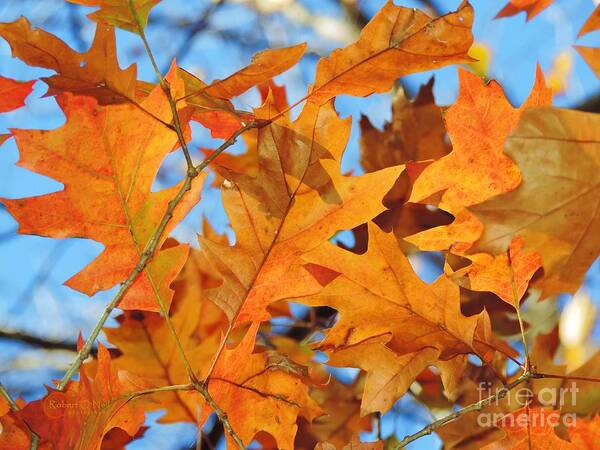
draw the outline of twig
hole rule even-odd
[[[187,178],[190,179],[198,175],[198,171],[194,167],[181,126],[177,109],[176,104],[172,96],[169,84],[164,78],[159,70],[145,34],[144,28],[132,0],[129,0],[129,8],[135,19],[139,34],[142,40],[148,56],[155,71],[156,75],[168,101],[171,109],[174,126],[174,130],[177,135],[179,143],[182,148],[187,164]],[[147,273],[149,279],[158,304],[161,312],[166,322],[170,332],[174,340],[189,378],[192,383],[197,381],[196,376],[188,359],[182,345],[178,335],[172,323],[166,306],[163,301],[151,275]]]
[[[243,133],[249,129],[263,126],[263,122],[250,122],[237,130],[234,134],[219,147],[201,163],[197,166],[195,175],[188,173],[184,183],[177,194],[168,204],[167,209],[161,220],[157,228],[153,234],[134,269],[123,283],[115,296],[105,308],[94,328],[75,359],[62,379],[57,386],[58,390],[63,390],[68,382],[78,369],[84,360],[89,356],[92,346],[109,316],[135,280],[146,266],[151,258],[166,227],[173,215],[174,210],[185,194],[191,187],[191,182],[202,170],[208,166],[213,159],[236,142],[237,138]]]
[[[195,168],[192,161],[182,130],[177,109],[176,103],[172,95],[169,83],[163,77],[157,64],[152,52],[145,34],[144,28],[134,5],[133,0],[128,0],[129,8],[135,19],[139,34],[141,38],[147,54],[151,62],[160,85],[164,92],[169,102],[173,116],[174,126],[174,130],[176,133],[184,154],[189,172],[195,172]]]
[[[222,424],[224,429],[230,436],[237,445],[239,449],[243,450],[246,448],[241,439],[235,432],[232,427],[229,421],[226,413],[219,407],[210,394],[208,390],[208,387],[203,384],[205,383],[195,383],[195,387],[198,392],[203,396],[207,403],[210,407],[215,413],[217,417]]]
[[[211,3],[204,11],[200,17],[192,25],[187,32],[180,47],[176,52],[174,57],[177,61],[183,59],[187,55],[191,48],[195,37],[206,28],[211,18],[220,6],[224,4],[226,0],[216,0]]]
[[[416,433],[407,436],[394,447],[391,449],[398,450],[403,448],[410,443],[424,436],[431,434],[444,425],[470,412],[478,411],[494,402],[503,398],[513,389],[525,382],[526,383],[533,379],[550,378],[591,382],[596,382],[600,383],[600,378],[595,378],[543,373],[525,371],[517,379],[500,389],[496,394],[465,407],[451,414],[429,424]]]
[[[514,381],[508,384],[503,388],[499,390],[496,394],[481,400],[427,425],[419,431],[405,437],[396,446],[392,447],[395,450],[401,449],[410,443],[424,436],[432,434],[436,430],[447,423],[451,422],[469,412],[478,411],[492,403],[503,398],[513,389],[524,382],[528,381],[531,377],[531,373],[525,372]]]
[[[28,334],[21,331],[16,331],[4,329],[0,329],[0,339],[5,339],[22,342],[28,345],[49,350],[63,350],[77,352],[77,343],[75,342],[50,340],[45,338]],[[95,354],[96,350],[92,349],[91,353]]]

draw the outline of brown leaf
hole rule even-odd
[[[318,62],[315,83],[307,96],[308,101],[321,105],[339,94],[346,94],[364,96],[389,90],[395,80],[404,75],[436,69],[447,65],[473,61],[467,54],[472,42],[471,27],[473,20],[473,8],[466,2],[458,11],[433,19],[417,9],[396,6],[389,0],[362,31],[358,40],[347,47],[336,50],[328,57],[323,58]]]
[[[476,354],[485,361],[490,359],[493,347],[489,319],[486,313],[467,318],[460,311],[458,287],[442,276],[433,285],[427,285],[417,277],[394,237],[370,225],[369,250],[363,255],[357,255],[327,243],[302,257],[306,262],[321,266],[340,274],[320,292],[302,301],[314,306],[327,305],[339,311],[340,318],[318,347],[329,352],[331,365],[360,367],[368,372],[362,406],[362,414],[378,411],[385,412],[407,389],[421,371],[429,365],[436,364],[440,368],[447,391],[455,390],[468,353]]]
[[[485,251],[495,254],[505,251],[513,237],[518,234],[527,247],[537,251],[542,257],[545,276],[541,283],[543,298],[561,292],[575,292],[581,283],[585,273],[600,251],[600,119],[598,115],[574,111],[549,108],[539,108],[526,111],[517,128],[506,142],[506,154],[514,160],[522,172],[522,180],[518,189],[476,206],[471,209],[485,225],[484,234],[474,247],[472,251]]]
[[[64,94],[57,98],[67,118],[66,124],[55,130],[12,130],[21,154],[18,165],[62,182],[66,187],[60,191],[31,198],[2,200],[8,210],[19,223],[19,233],[61,238],[70,237],[84,237],[93,239],[106,245],[103,252],[83,270],[67,281],[67,285],[89,295],[110,288],[126,279],[133,270],[167,209],[167,205],[184,182],[161,191],[151,192],[152,185],[162,161],[173,149],[177,141],[176,133],[131,104],[100,106],[95,99]],[[185,262],[189,248],[183,245],[158,251],[143,273],[137,278],[120,303],[120,308],[158,311],[157,296],[168,306],[172,295],[169,285]],[[192,186],[174,212],[174,216],[162,236],[158,248],[174,227],[198,201],[203,177],[195,178]],[[162,89],[158,88],[141,103],[145,109],[167,121],[172,119],[171,109]],[[182,90],[181,82],[170,75],[174,90]]]
[[[291,47],[276,49],[268,49],[257,53],[253,56],[252,61],[249,65],[222,80],[217,80],[213,82],[204,89],[207,94],[217,98],[228,99],[238,96],[252,87],[259,85],[286,71],[296,64],[302,57],[306,49],[306,44],[299,44]]]
[[[56,95],[62,92],[70,92],[77,95],[89,95],[97,98],[100,104],[122,103],[135,100],[136,74],[136,66],[132,65],[123,70],[119,67],[116,51],[115,36],[113,28],[105,24],[98,24],[92,45],[86,53],[79,53],[72,49],[64,42],[55,36],[43,30],[32,28],[27,19],[22,17],[11,23],[0,23],[0,36],[7,40],[12,50],[12,55],[19,58],[28,65],[53,70],[57,75],[41,78],[49,87],[47,95]]]

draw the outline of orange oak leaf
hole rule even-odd
[[[53,444],[55,450],[96,450],[101,448],[103,438],[112,428],[120,428],[130,436],[135,436],[144,422],[144,413],[136,404],[132,392],[136,390],[134,386],[123,380],[112,366],[109,351],[100,343],[98,349],[98,358],[95,375],[89,374],[85,365],[80,368],[80,381],[71,381],[63,392],[49,388],[45,398],[27,404],[18,414],[37,435]]]
[[[578,446],[573,443],[562,439],[557,436],[554,430],[555,426],[562,423],[559,411],[540,408],[524,408],[502,417],[496,425],[504,432],[503,438],[484,447],[482,450],[585,450],[586,447]],[[596,447],[588,447],[592,449]]]
[[[55,130],[12,130],[20,152],[18,165],[62,182],[66,188],[60,191],[35,197],[2,201],[19,224],[19,232],[57,238],[74,237],[91,238],[106,245],[103,252],[83,270],[67,281],[66,285],[89,295],[111,287],[127,278],[134,268],[167,209],[167,205],[185,182],[161,191],[151,192],[152,184],[163,160],[173,149],[177,141],[176,133],[131,104],[100,106],[94,98],[65,95],[56,97],[67,119],[66,124]],[[182,245],[158,251],[143,273],[136,279],[120,304],[123,309],[159,310],[157,297],[168,306],[172,295],[169,285],[185,262],[189,248]],[[197,177],[176,208],[172,218],[159,242],[158,249],[173,228],[198,201],[203,177]],[[143,108],[169,123],[172,118],[171,109],[162,89],[157,88],[142,102]],[[172,73],[170,78],[173,89],[182,90],[181,82]]]
[[[278,49],[269,49],[259,52],[254,55],[250,64],[226,78],[221,80],[214,81],[205,88],[205,92],[209,95],[219,98],[228,99],[238,96],[253,87],[269,81],[273,77],[286,71],[298,63],[307,48],[305,43]]]
[[[152,387],[189,383],[188,374],[182,360],[178,355],[176,345],[165,319],[159,313],[132,311],[128,311],[116,319],[120,325],[116,328],[105,328],[104,332],[108,340],[118,348],[120,354],[113,361],[113,366],[126,371],[145,380]],[[171,321],[181,343],[182,347],[198,378],[203,378],[220,342],[220,334],[226,323],[226,319],[220,309],[206,299],[203,289],[216,283],[199,251],[193,250],[181,273],[173,284],[175,293],[171,313]],[[166,413],[159,420],[160,424],[184,421],[195,423],[199,418],[199,395],[192,391],[171,391],[156,393],[140,399],[146,410],[166,409]]]
[[[12,410],[10,406],[4,397],[0,395],[0,450],[29,450],[31,443],[31,436],[30,431],[19,415],[19,410]],[[41,450],[51,450],[51,444],[46,441],[42,441],[38,448]],[[25,402],[17,398],[16,403],[18,408],[24,407]]]
[[[314,420],[310,429],[303,433],[305,439],[310,433],[319,441],[325,441],[337,446],[343,446],[361,432],[371,431],[372,417],[360,417],[361,389],[360,378],[350,385],[343,384],[333,377],[326,386],[312,389],[311,395],[323,410],[324,415]]]
[[[358,40],[345,48],[335,50],[329,57],[322,57],[317,66],[315,83],[307,96],[307,100],[321,105],[337,95],[348,94],[359,96],[366,96],[376,92],[384,92],[390,89],[394,81],[400,77],[412,73],[436,69],[447,65],[473,61],[467,54],[472,42],[471,27],[473,20],[473,9],[467,2],[456,12],[432,19],[420,10],[396,6],[389,0],[362,31]]]
[[[234,430],[247,446],[259,432],[266,432],[276,440],[276,448],[290,450],[294,449],[294,439],[297,429],[296,421],[300,415],[310,422],[321,413],[320,407],[309,397],[307,386],[294,374],[280,370],[269,369],[267,353],[253,353],[255,339],[259,323],[254,322],[240,343],[234,349],[225,349],[218,361],[208,382],[208,389],[215,402],[225,411]],[[207,407],[203,412],[205,418],[211,411]],[[227,435],[228,444],[232,444],[231,437]]]
[[[439,207],[455,216],[456,221],[447,226],[437,227],[409,237],[405,239],[423,250],[442,250],[461,243],[469,245],[481,235],[481,224],[464,208],[517,188],[521,178],[518,166],[504,152],[504,141],[517,124],[523,111],[530,107],[551,104],[551,90],[545,86],[543,74],[538,66],[535,82],[528,100],[519,108],[512,107],[499,84],[492,80],[487,86],[481,78],[463,69],[459,69],[459,95],[455,104],[449,108],[444,117],[453,148],[451,153],[425,167],[414,182],[409,201],[429,203],[435,195],[441,196],[440,200],[435,202]]]
[[[554,0],[510,0],[500,12],[496,16],[496,18],[508,17],[516,15],[522,12],[526,12],[527,16],[527,21],[529,21],[553,3]]]
[[[469,289],[477,291],[489,291],[494,293],[506,302],[517,308],[528,287],[529,282],[535,273],[542,265],[541,256],[535,251],[524,247],[524,241],[516,235],[510,245],[507,252],[496,256],[483,253],[467,257],[474,262],[464,270],[469,278]]]
[[[570,429],[569,433],[572,444],[579,450],[593,450],[597,449],[600,442],[600,415],[596,415],[590,419],[578,419],[576,426]]]
[[[225,311],[233,326],[246,322],[269,320],[267,306],[277,301],[301,296],[318,290],[321,286],[297,263],[300,255],[326,241],[337,232],[367,221],[385,209],[379,200],[392,186],[404,167],[398,166],[358,177],[341,176],[339,165],[349,135],[350,121],[339,118],[331,102],[322,107],[307,103],[296,121],[291,122],[287,114],[279,114],[271,96],[266,103],[254,112],[257,118],[266,120],[278,116],[272,123],[258,130],[255,135],[259,169],[256,177],[230,172],[222,174],[228,179],[223,183],[222,194],[224,205],[236,234],[236,244],[232,247],[203,238],[201,244],[209,260],[220,272],[223,282],[220,287],[208,292],[210,298]]]
[[[106,24],[98,24],[91,48],[85,53],[80,53],[72,49],[64,42],[52,34],[40,29],[32,28],[26,18],[22,17],[11,23],[0,23],[0,34],[9,44],[12,50],[12,55],[19,58],[28,65],[53,70],[57,74],[41,79],[50,86],[47,95],[55,95],[62,92],[71,92],[77,95],[88,95],[96,97],[101,104],[121,103],[135,100],[136,74],[136,66],[132,65],[123,70],[118,65],[114,29]]]
[[[596,75],[596,77],[600,78],[600,48],[594,47],[579,46],[575,46],[575,48],[588,65]]]
[[[92,20],[102,23],[106,23],[136,33],[140,33],[139,26],[145,28],[148,18],[151,9],[162,0],[66,0],[68,2],[91,7],[99,7],[99,9],[87,16]]]
[[[378,411],[386,412],[427,366],[436,364],[439,368],[447,391],[455,392],[466,362],[467,354],[476,354],[485,362],[494,354],[489,318],[485,312],[471,317],[464,317],[460,311],[459,288],[443,275],[434,284],[428,285],[419,279],[402,252],[396,239],[370,223],[369,230],[369,248],[364,255],[356,255],[328,242],[301,257],[309,264],[305,267],[313,274],[326,270],[340,276],[330,278],[321,292],[301,300],[312,306],[328,306],[337,310],[341,316],[318,347],[330,356],[329,365],[359,367],[368,372],[362,403],[362,414]]]
[[[518,168],[504,152],[504,140],[517,124],[523,110],[529,107],[549,104],[551,100],[551,90],[546,88],[543,74],[538,66],[534,87],[528,100],[519,108],[514,108],[507,100],[501,86],[493,80],[487,84],[479,77],[459,67],[459,94],[455,104],[450,107],[444,117],[448,133],[452,142],[452,152],[426,167],[414,183],[410,201],[419,202],[441,191],[443,196],[438,206],[451,213],[457,213],[465,207],[482,202],[498,194],[512,190],[519,184],[520,177]]]
[[[506,251],[514,235],[521,236],[526,247],[537,251],[542,257],[545,277],[540,281],[543,291],[542,298],[562,292],[575,292],[582,282],[585,273],[600,251],[600,117],[593,114],[547,107],[532,109],[525,112],[518,127],[506,141],[506,154],[515,161],[522,173],[522,181],[517,189],[470,208],[485,225],[485,231],[472,250],[476,252],[483,251],[496,254]]]
[[[177,73],[182,80],[184,85],[184,94],[185,102],[191,111],[190,119],[198,122],[207,128],[211,130],[211,136],[215,138],[222,138],[226,139],[234,133],[243,125],[242,120],[249,121],[253,119],[250,115],[236,111],[233,105],[229,100],[217,98],[210,95],[205,92],[207,84],[197,77],[189,72],[179,67]],[[138,81],[136,87],[136,93],[138,100],[146,97],[157,85],[153,83]]]
[[[600,29],[600,5],[598,5],[591,14],[581,28],[578,34],[578,37],[584,36],[586,34]]]
[[[12,79],[0,76],[0,113],[11,111],[22,107],[27,96],[31,93],[33,85],[35,81],[20,82]]]

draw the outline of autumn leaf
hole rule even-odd
[[[441,191],[442,196],[438,206],[443,209],[454,214],[459,212],[462,208],[479,203],[501,193],[514,189],[520,181],[519,169],[503,151],[504,140],[517,124],[523,110],[532,106],[545,105],[551,103],[551,90],[546,88],[542,72],[538,67],[534,86],[529,98],[521,108],[515,108],[508,102],[500,85],[493,80],[487,84],[480,78],[463,69],[459,69],[459,95],[455,104],[449,108],[444,117],[447,129],[452,145],[452,152],[426,167],[414,183],[410,201],[419,202]]]
[[[30,450],[30,432],[27,426],[19,416],[18,411],[13,411],[4,397],[0,395],[0,450]],[[46,441],[40,447],[41,450],[49,450],[50,446]],[[26,403],[18,398],[16,404],[21,407]]]
[[[575,292],[581,283],[585,273],[600,251],[599,216],[600,182],[598,168],[600,164],[600,120],[597,115],[574,111],[548,108],[526,110],[517,128],[507,140],[505,153],[516,162],[522,173],[522,180],[518,189],[470,208],[485,225],[485,232],[473,247],[472,252],[483,251],[494,254],[506,251],[513,236],[520,235],[526,247],[536,251],[541,255],[544,269],[544,277],[540,284],[543,289],[542,298],[562,292]]]
[[[515,108],[508,102],[500,85],[493,80],[486,85],[483,80],[463,69],[459,69],[459,95],[455,104],[449,108],[444,117],[453,148],[451,153],[425,167],[414,181],[409,201],[429,203],[435,195],[442,197],[434,204],[456,216],[455,222],[447,226],[430,229],[405,239],[423,250],[434,250],[447,249],[454,245],[460,251],[465,250],[456,243],[467,243],[466,247],[481,235],[481,225],[464,208],[485,201],[499,194],[513,190],[518,186],[521,177],[519,167],[504,152],[504,140],[516,126],[523,111],[530,107],[551,104],[551,90],[545,86],[543,74],[538,66],[535,82],[528,100],[519,108]]]
[[[578,38],[579,37],[586,35],[586,34],[600,29],[600,5],[598,5],[591,14],[581,28],[578,34]]]
[[[505,6],[496,16],[496,18],[508,17],[516,15],[522,12],[526,12],[528,21],[532,19],[553,3],[554,0],[510,0]]]
[[[375,225],[370,225],[368,252],[363,255],[357,255],[327,243],[302,257],[309,265],[305,266],[312,274],[327,270],[339,275],[327,284],[321,292],[301,300],[313,306],[325,305],[336,309],[341,317],[319,345],[320,350],[328,351],[330,365],[360,367],[368,372],[362,406],[362,414],[378,411],[385,412],[407,389],[421,371],[434,363],[440,368],[446,389],[451,392],[455,390],[466,360],[466,355],[473,352],[486,362],[493,351],[489,319],[486,312],[467,318],[460,313],[458,287],[442,276],[432,285],[427,285],[415,274],[394,237],[381,231]]]
[[[535,273],[542,265],[542,261],[538,253],[530,249],[524,247],[523,240],[516,235],[512,241],[507,252],[499,255],[479,254],[468,256],[472,264],[463,269],[452,274],[451,279],[464,274],[469,278],[468,288],[477,291],[489,291],[494,293],[507,303],[517,308],[521,299],[527,290],[529,282]]]
[[[560,412],[556,411],[539,408],[524,408],[502,417],[499,422],[500,427],[505,433],[504,437],[500,440],[485,446],[482,450],[573,450],[578,449],[582,450],[586,448],[576,446],[572,443],[560,438],[555,434],[553,424],[560,423]]]
[[[217,80],[213,82],[205,88],[205,92],[209,95],[219,98],[228,99],[238,96],[252,87],[268,81],[275,76],[281,74],[297,64],[303,55],[306,49],[306,44],[299,44],[291,47],[276,49],[269,49],[259,52],[254,55],[250,64],[226,78],[222,80]]]
[[[362,116],[360,121],[361,135],[360,149],[361,153],[361,165],[368,173],[384,168],[406,163],[410,161],[419,161],[431,159],[438,159],[450,152],[451,148],[444,139],[446,131],[442,118],[442,111],[435,103],[433,95],[434,78],[426,84],[422,85],[415,99],[410,102],[403,90],[399,89],[392,100],[392,120],[385,123],[382,132],[374,127],[366,116]]]
[[[600,49],[595,47],[579,46],[575,46],[575,48],[588,65],[591,68],[598,78],[600,78]],[[596,30],[600,29],[600,5],[598,5],[583,25],[579,32],[577,37],[581,37]]]
[[[188,382],[188,374],[181,358],[177,357],[176,345],[165,319],[160,314],[151,312],[128,311],[117,318],[119,327],[103,329],[109,342],[118,348],[120,355],[113,360],[113,366],[126,371],[145,380],[149,386],[159,387],[167,385],[184,384]],[[220,331],[225,325],[225,318],[220,309],[206,299],[203,289],[216,283],[200,253],[194,250],[173,286],[175,293],[170,320],[196,375],[200,378],[204,376],[217,349],[220,339]],[[198,394],[190,391],[173,391],[156,393],[139,399],[147,410],[165,409],[167,413],[158,420],[162,423],[169,423],[181,421],[196,423],[200,416],[200,406]]]
[[[8,112],[21,107],[24,106],[24,102],[26,98],[31,92],[35,81],[21,82],[0,76],[0,113]]]
[[[600,442],[600,416],[596,415],[594,417],[588,420],[584,419],[579,419],[576,426],[570,430],[570,436],[572,444],[579,450],[593,450],[598,447],[598,442]]]
[[[91,7],[99,7],[98,10],[88,15],[90,19],[100,23],[106,23],[136,33],[140,33],[140,28],[145,28],[148,18],[151,9],[162,0],[66,0],[68,2]]]
[[[360,123],[361,134],[360,139],[361,165],[367,173],[396,165],[416,161],[440,158],[450,152],[451,148],[445,139],[446,131],[442,118],[442,111],[433,101],[433,77],[426,85],[422,85],[414,101],[409,100],[400,88],[392,100],[392,122],[385,123],[382,132],[374,127],[366,116],[362,117]],[[447,223],[449,215],[440,210],[432,211],[421,205],[409,204],[405,203],[410,193],[410,175],[405,172],[384,199],[384,203],[390,210],[384,212],[373,220],[384,230],[393,230],[398,239],[411,235],[429,228]]]
[[[267,353],[253,353],[255,339],[258,328],[258,322],[254,322],[243,339],[234,349],[225,349],[218,361],[208,382],[208,389],[214,400],[226,413],[233,428],[244,443],[249,444],[258,432],[266,432],[275,439],[277,448],[290,450],[294,448],[294,439],[297,428],[296,421],[300,415],[310,421],[321,414],[320,407],[309,397],[307,386],[295,375],[279,370],[272,370],[267,367],[268,362]],[[231,437],[227,435],[228,447],[231,442]],[[204,418],[208,415],[205,411]]]
[[[227,139],[231,136],[246,122],[251,121],[254,117],[236,111],[228,100],[240,95],[255,86],[259,86],[269,82],[271,78],[288,70],[300,60],[306,49],[306,44],[301,44],[290,47],[277,49],[269,49],[256,53],[253,57],[251,63],[223,80],[216,80],[208,85],[184,71],[187,76],[183,77],[185,84],[185,102],[195,109],[191,118],[211,130],[212,137]],[[280,94],[275,100],[281,106]]]
[[[79,53],[72,49],[64,42],[55,36],[43,30],[31,27],[27,19],[22,17],[11,23],[0,23],[0,35],[9,43],[13,55],[29,65],[55,71],[57,75],[41,78],[49,87],[47,95],[56,95],[62,92],[69,92],[79,95],[89,95],[97,98],[100,104],[122,103],[135,100],[136,76],[136,66],[132,65],[123,70],[118,65],[114,29],[106,24],[98,24],[92,45],[86,53]]]
[[[100,449],[104,435],[115,427],[122,429],[134,437],[144,422],[143,410],[136,406],[131,393],[134,387],[122,380],[112,366],[108,350],[99,343],[98,350],[98,361],[95,375],[88,374],[88,370],[84,365],[80,370],[80,380],[70,382],[64,392],[49,388],[46,396],[39,400],[29,403],[18,414],[37,435],[53,444],[55,450],[89,450]]]
[[[304,439],[312,432],[318,441],[327,442],[336,446],[343,446],[362,432],[371,431],[372,417],[362,417],[360,413],[360,406],[362,394],[362,386],[361,379],[360,377],[350,385],[344,384],[333,377],[326,386],[312,389],[311,395],[323,410],[324,415],[314,420],[311,427],[301,434]]]
[[[23,199],[1,200],[19,224],[19,233],[61,238],[70,237],[84,237],[93,239],[106,245],[103,252],[83,270],[67,281],[67,285],[88,295],[107,289],[124,280],[133,270],[167,209],[167,205],[184,182],[159,192],[151,192],[151,187],[162,161],[173,149],[177,141],[176,133],[131,104],[100,106],[95,99],[64,94],[56,97],[67,119],[66,125],[51,131],[25,130],[12,130],[20,152],[19,165],[62,182],[66,189],[54,193]],[[157,296],[168,306],[172,295],[169,285],[186,261],[188,246],[178,246],[158,252],[145,270],[135,281],[120,304],[120,308],[159,311]],[[175,209],[173,218],[160,239],[158,249],[173,228],[197,202],[203,177],[198,177]],[[158,88],[141,104],[147,110],[169,123],[172,119],[170,106],[162,89]],[[172,75],[171,80],[174,91],[182,90],[181,83]]]
[[[396,6],[389,0],[384,6],[363,29],[358,40],[347,47],[336,50],[328,57],[322,58],[317,65],[315,83],[306,98],[311,102],[322,105],[335,96],[345,94],[364,96],[389,90],[393,84],[399,77],[413,73],[431,70],[451,64],[465,63],[472,61],[467,53],[472,42],[471,27],[473,20],[473,9],[467,2],[456,12],[432,19],[420,10]]]
[[[232,247],[201,238],[201,244],[209,260],[220,272],[224,284],[208,293],[210,298],[225,311],[233,326],[247,322],[268,320],[270,315],[265,308],[276,301],[301,296],[318,290],[321,286],[296,262],[301,254],[327,240],[339,230],[348,229],[373,217],[386,208],[381,203],[371,199],[383,197],[402,171],[402,167],[395,167],[358,177],[343,177],[339,171],[340,159],[349,135],[350,120],[340,120],[331,103],[320,107],[313,104],[307,104],[296,121],[291,122],[288,116],[277,111],[271,98],[255,112],[256,118],[266,120],[276,116],[272,123],[258,130],[256,143],[260,167],[256,177],[232,173],[224,174],[228,180],[223,183],[222,194],[224,205],[236,234],[236,244]]]

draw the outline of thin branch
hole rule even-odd
[[[211,3],[204,11],[200,17],[191,26],[184,37],[181,45],[175,54],[174,59],[179,60],[185,58],[191,49],[195,37],[201,32],[205,30],[210,20],[220,6],[224,4],[226,0],[216,0]],[[164,68],[168,70],[168,67]]]
[[[146,37],[144,29],[134,4],[132,0],[128,0],[129,8],[135,19],[137,28],[148,56],[154,69],[155,73],[160,85],[168,99],[171,108],[174,124],[174,130],[176,133],[184,154],[189,172],[194,172],[195,168],[184,137],[178,114],[176,103],[172,95],[169,83],[164,78],[157,64]]]
[[[530,378],[535,379],[545,379],[543,378],[570,380],[588,382],[596,382],[600,383],[600,378],[586,377],[576,376],[564,375],[554,374],[540,373],[536,372],[532,373]]]
[[[246,448],[243,442],[233,429],[224,410],[222,410],[214,400],[208,391],[208,387],[201,383],[195,383],[195,387],[198,392],[203,396],[209,406],[215,413],[217,417],[222,424],[224,429],[229,435],[237,445],[239,449],[243,450]]]
[[[71,351],[75,353],[77,352],[77,343],[75,342],[50,340],[42,337],[28,334],[21,331],[15,331],[3,329],[0,329],[0,339],[6,339],[21,342],[31,346],[37,347],[48,350],[62,350]],[[97,349],[93,348],[90,354],[95,354]]]
[[[533,379],[539,379],[546,378],[594,382],[600,383],[600,378],[583,377],[575,376],[542,373],[525,371],[523,374],[500,390],[497,393],[478,402],[465,407],[451,414],[429,424],[416,433],[407,436],[392,449],[398,450],[403,448],[410,443],[424,436],[431,434],[444,425],[455,420],[469,412],[478,411],[494,402],[503,398],[512,390],[523,383],[527,383]]]
[[[455,420],[460,417],[470,412],[478,411],[494,402],[503,398],[513,389],[531,378],[531,374],[525,371],[521,376],[511,383],[507,384],[504,388],[500,389],[496,394],[481,400],[427,425],[419,431],[405,437],[396,446],[392,447],[395,450],[401,449],[410,443],[420,438],[431,434],[444,425]]]
[[[188,174],[184,183],[175,197],[170,201],[158,227],[153,234],[134,269],[121,286],[117,293],[111,301],[105,308],[94,328],[73,362],[57,387],[59,390],[63,390],[70,379],[78,370],[82,363],[89,355],[95,341],[106,321],[116,306],[149,262],[154,253],[162,235],[167,225],[171,219],[176,206],[179,204],[186,192],[190,190],[192,180],[205,168],[209,165],[211,161],[228,148],[233,145],[241,134],[250,129],[264,126],[264,122],[250,122],[239,129],[219,147],[201,163],[196,168],[196,174]]]

